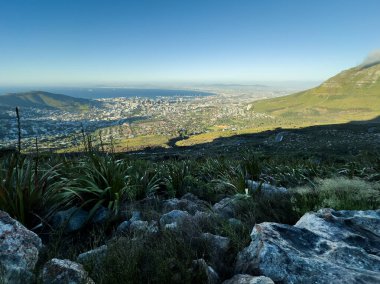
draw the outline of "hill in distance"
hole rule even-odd
[[[294,123],[311,122],[314,124],[319,123],[337,123],[355,120],[365,120],[372,119],[380,115],[380,62],[371,64],[358,66],[344,71],[326,81],[319,86],[315,88],[287,96],[254,102],[253,111],[267,113],[284,120],[288,120]]]
[[[3,95],[0,95],[0,106],[11,107],[29,107],[53,109],[57,109],[69,111],[84,111],[88,110],[91,106],[98,105],[98,102],[86,99],[79,98],[75,98],[70,96],[41,91],[29,91],[31,92],[15,93],[11,93]]]
[[[237,134],[250,134],[280,128],[290,129],[301,128],[317,125],[340,124],[353,121],[357,121],[376,123],[380,122],[380,61],[360,65],[344,71],[329,79],[317,87],[304,91],[286,96],[262,100],[255,101],[250,104],[250,109],[256,113],[263,113],[271,116],[270,119],[257,120],[251,125],[246,125],[247,128],[237,131],[215,131],[192,136],[188,139],[177,142],[176,145],[181,146],[187,146],[211,142],[216,138],[233,136]]]

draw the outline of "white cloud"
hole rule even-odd
[[[372,51],[364,60],[361,65],[364,66],[366,66],[371,65],[376,63],[380,63],[380,49],[379,49]]]

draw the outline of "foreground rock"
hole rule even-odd
[[[238,255],[235,269],[237,273],[259,274],[270,277],[274,282],[289,283],[380,283],[380,210],[374,211],[335,211],[331,209],[323,209],[315,213],[309,213],[304,215],[295,226],[272,223],[262,223],[255,226],[251,234],[252,243]]]
[[[68,260],[56,259],[52,259],[44,265],[42,276],[42,284],[59,284],[63,283],[76,284],[93,284],[95,283],[92,279],[88,277],[88,273],[84,270],[82,265],[72,261]]]
[[[263,276],[253,276],[245,274],[237,274],[232,278],[223,282],[223,284],[274,284],[274,283],[270,278]]]
[[[6,212],[0,211],[0,280],[5,283],[30,283],[34,281],[34,276],[32,272],[37,262],[39,251],[42,247],[41,239],[34,233],[28,230],[18,222],[10,217]]]

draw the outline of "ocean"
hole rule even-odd
[[[50,87],[36,88],[22,88],[18,87],[16,88],[0,88],[0,95],[7,93],[20,92],[26,92],[34,90],[38,90],[50,92],[60,94],[66,95],[78,98],[93,99],[105,98],[126,97],[143,97],[147,98],[168,97],[185,96],[190,97],[207,96],[216,95],[211,93],[193,90],[165,89],[141,88],[54,88]]]

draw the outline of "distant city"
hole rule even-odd
[[[78,147],[83,141],[83,133],[100,136],[106,141],[113,139],[131,139],[139,136],[154,135],[160,135],[172,138],[181,135],[191,135],[208,132],[213,127],[218,127],[222,130],[237,130],[249,126],[254,121],[267,116],[263,114],[256,114],[251,111],[248,103],[254,99],[287,95],[287,91],[256,85],[252,87],[232,85],[222,87],[216,85],[206,91],[147,89],[111,89],[105,88],[83,89],[55,89],[79,97],[95,97],[97,101],[102,103],[98,106],[91,106],[90,111],[68,111],[64,109],[59,109],[28,107],[20,108],[22,144],[24,149],[34,149],[36,137],[41,148],[52,149],[60,149]],[[0,110],[0,147],[11,147],[16,145],[18,134],[15,108],[3,107]],[[239,99],[229,93],[232,87],[234,93],[241,91]]]

